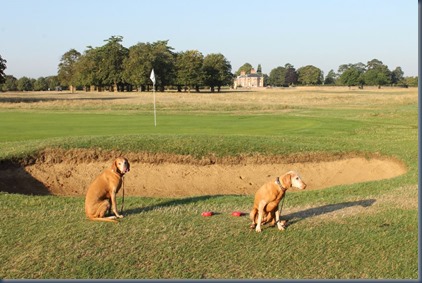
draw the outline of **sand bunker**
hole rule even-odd
[[[317,157],[311,157],[294,160],[282,157],[256,157],[224,159],[220,160],[211,158],[204,160],[196,160],[188,156],[178,156],[161,154],[126,154],[131,164],[131,170],[124,178],[125,195],[153,197],[180,197],[204,195],[220,195],[224,194],[243,195],[252,195],[264,183],[272,180],[290,170],[298,171],[308,185],[307,190],[313,190],[322,189],[338,185],[358,183],[391,178],[404,174],[407,170],[402,163],[396,160],[374,157],[369,159],[357,156]],[[74,196],[84,195],[88,186],[94,178],[110,165],[116,153],[110,152],[106,154],[95,151],[66,151],[55,150],[44,152],[34,160],[26,161],[26,165],[18,165],[10,163],[3,163],[0,168],[0,190],[8,192],[30,194],[48,194]]]

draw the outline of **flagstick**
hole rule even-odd
[[[153,83],[153,88],[154,104],[154,125],[156,128],[156,106],[155,89],[155,85],[156,81],[155,76],[154,69],[151,70],[150,78]]]
[[[154,125],[156,128],[156,105],[155,90],[155,84],[153,84],[153,88],[154,102]]]

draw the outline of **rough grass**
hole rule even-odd
[[[249,221],[244,217],[231,217],[232,210],[249,211],[251,197],[218,196],[169,199],[129,198],[125,202],[126,218],[118,224],[88,222],[83,216],[82,198],[64,197],[27,197],[15,195],[3,195],[1,212],[3,216],[2,226],[8,233],[1,234],[3,263],[0,272],[3,278],[73,278],[77,279],[98,278],[197,279],[202,278],[225,279],[263,279],[345,279],[402,279],[415,278],[417,271],[417,218],[417,187],[396,189],[393,194],[396,198],[406,191],[408,204],[399,208],[390,205],[379,195],[372,197],[351,199],[347,196],[340,196],[326,204],[322,202],[309,206],[306,197],[288,197],[284,207],[284,216],[291,219],[291,224],[286,231],[280,232],[275,228],[267,228],[260,234],[248,229]],[[204,218],[199,214],[207,209],[216,212],[215,216]]]

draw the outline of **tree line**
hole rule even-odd
[[[230,84],[233,78],[230,62],[221,54],[210,54],[206,56],[196,50],[190,50],[178,53],[174,52],[172,47],[168,45],[168,41],[159,41],[151,43],[139,43],[126,49],[121,43],[122,36],[111,36],[103,46],[95,48],[90,47],[82,54],[74,49],[70,50],[63,55],[58,67],[58,78],[61,84],[67,85],[71,88],[81,87],[100,90],[123,91],[131,91],[135,88],[141,91],[149,90],[152,84],[150,78],[151,70],[154,69],[157,89],[163,92],[166,87],[175,86],[180,92],[183,88],[188,91],[192,89],[199,91],[200,86],[209,86],[212,92],[216,89],[219,91],[222,86]]]
[[[312,65],[301,67],[296,70],[293,65],[289,63],[282,67],[280,66],[272,69],[267,79],[267,84],[273,86],[309,85],[325,85],[358,86],[362,89],[364,85],[371,86],[400,86],[405,87],[418,85],[418,77],[404,77],[404,73],[400,67],[396,67],[394,70],[390,71],[386,65],[381,61],[377,59],[369,60],[366,65],[360,62],[355,64],[344,64],[339,66],[337,74],[332,68],[325,77],[322,70]]]
[[[212,91],[220,91],[222,86],[231,86],[234,80],[242,71],[249,75],[253,69],[251,64],[245,63],[233,75],[231,65],[224,55],[219,53],[213,53],[205,56],[197,50],[191,50],[176,52],[168,45],[168,41],[158,41],[151,43],[139,43],[128,48],[122,45],[123,36],[112,36],[100,47],[89,46],[82,54],[73,48],[62,55],[58,67],[57,75],[35,79],[24,77],[18,79],[4,73],[7,61],[0,56],[0,83],[2,91],[57,90],[63,88],[72,90],[81,89],[87,90],[130,91],[134,90],[149,91],[153,85],[149,75],[154,67],[157,90],[163,91],[167,88],[173,88],[179,91],[200,91],[200,88],[207,87]],[[365,85],[381,87],[385,85],[398,86],[418,86],[418,77],[404,77],[404,73],[400,66],[391,71],[381,60],[373,59],[366,64],[360,63],[340,65],[337,72],[331,69],[325,77],[322,70],[312,65],[308,65],[297,69],[290,63],[272,69],[269,74],[262,74],[262,68],[259,64],[256,72],[264,77],[264,86],[282,87],[300,85],[334,85],[357,86],[361,88]]]

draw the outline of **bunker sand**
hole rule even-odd
[[[258,156],[223,158],[208,157],[199,160],[188,156],[180,156],[164,154],[101,152],[94,150],[71,150],[67,151],[54,149],[45,151],[34,159],[25,161],[27,163],[16,167],[4,166],[0,170],[0,183],[3,190],[14,193],[37,194],[49,194],[67,196],[81,196],[85,195],[87,188],[94,178],[110,165],[113,159],[119,155],[123,155],[128,158],[131,164],[131,169],[124,179],[125,196],[161,197],[181,197],[205,195],[253,195],[261,185],[291,170],[297,171],[308,185],[306,190],[314,190],[323,189],[339,185],[344,185],[393,178],[406,173],[406,168],[400,161],[381,157],[375,157],[367,158],[355,155],[341,156],[316,155],[297,158]],[[41,186],[45,192],[39,191]]]

